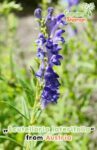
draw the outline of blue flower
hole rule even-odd
[[[50,90],[52,89],[48,87],[44,87],[44,89],[42,93],[42,98],[41,105],[43,110],[49,103],[57,103],[57,99],[59,98],[59,93],[55,90]]]
[[[46,41],[46,39],[43,34],[39,34],[38,40],[36,40],[36,43],[40,46],[42,46]]]
[[[44,53],[43,49],[39,48],[38,49],[37,57],[40,59],[44,59],[45,55],[45,51]]]
[[[48,13],[51,17],[54,11],[54,8],[53,7],[49,7],[48,9]]]
[[[56,37],[60,37],[65,31],[65,30],[60,29],[56,31],[55,35]]]
[[[58,91],[59,89],[60,84],[59,79],[59,75],[53,70],[53,66],[56,65],[56,66],[61,65],[61,64],[60,60],[63,58],[59,53],[62,48],[59,46],[60,42],[63,43],[65,42],[63,35],[65,31],[66,30],[61,29],[60,26],[62,27],[62,26],[66,25],[65,19],[65,15],[63,14],[61,14],[55,17],[53,14],[54,9],[51,7],[48,8],[48,14],[44,21],[41,16],[41,11],[39,8],[38,10],[36,9],[34,14],[39,20],[40,18],[40,23],[39,23],[41,31],[43,31],[44,32],[40,33],[37,41],[38,48],[37,53],[37,57],[40,59],[41,63],[38,71],[36,74],[37,77],[42,78],[44,83],[43,88],[43,90],[41,96],[41,107],[44,108],[50,103],[56,103],[60,95]],[[45,33],[44,30],[41,29],[45,29]]]
[[[60,64],[60,59],[62,59],[62,56],[60,55],[52,55],[51,60],[50,58],[50,62],[51,66],[56,65],[60,65],[61,63]]]
[[[59,78],[58,74],[53,71],[52,67],[48,66],[44,75],[45,79],[46,80],[50,80],[48,79],[52,78],[50,79]]]
[[[71,7],[78,4],[79,2],[79,0],[67,0],[68,2],[68,6]]]
[[[39,19],[43,18],[42,17],[41,13],[41,9],[39,8],[37,8],[34,12],[34,16]]]
[[[53,44],[52,53],[53,54],[57,55],[61,49],[61,47],[57,44]]]
[[[45,67],[44,66],[44,62],[42,62],[42,63],[39,68],[39,69],[36,74],[36,76],[42,78],[44,75]]]

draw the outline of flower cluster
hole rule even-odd
[[[62,29],[61,29],[65,24],[66,26],[65,19],[65,15],[63,14],[61,14],[55,17],[53,15],[54,9],[51,7],[48,8],[48,13],[45,19],[43,18],[42,17],[42,12],[40,8],[37,8],[34,13],[35,16],[38,20],[41,32],[40,33],[37,42],[36,40],[38,47],[37,56],[40,60],[41,61],[39,69],[37,73],[36,72],[36,76],[44,80],[44,88],[41,95],[41,104],[42,108],[44,108],[50,103],[56,103],[58,98],[59,98],[59,94],[58,90],[60,85],[58,78],[59,78],[58,74],[53,70],[53,66],[56,65],[58,65],[57,66],[61,64],[60,61],[62,58],[62,57],[59,53],[59,51],[61,50],[61,46],[60,48],[59,43],[64,43],[65,41],[62,35],[65,31]]]

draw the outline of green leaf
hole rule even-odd
[[[0,101],[0,103],[3,103],[11,107],[16,111],[23,117],[27,120],[30,120],[16,108],[12,105],[4,101]]]
[[[19,80],[23,88],[23,90],[24,90],[27,97],[28,103],[29,101],[30,106],[33,106],[35,99],[35,93],[33,85],[31,88],[31,85],[27,83],[25,83],[27,82],[21,79]]]
[[[10,137],[6,136],[0,136],[1,139],[4,139],[9,140],[17,144],[23,148],[26,148],[21,144],[19,143],[15,140]]]
[[[30,115],[26,101],[23,97],[21,100],[22,113],[27,117],[25,118],[29,118],[30,121]],[[26,124],[25,119],[24,121],[25,126]]]
[[[4,81],[3,80],[5,79],[1,76],[0,75],[0,80]]]

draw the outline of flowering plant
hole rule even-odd
[[[63,57],[59,54],[60,49],[61,51],[60,43],[64,43],[65,41],[62,35],[65,31],[66,30],[60,29],[65,25],[66,25],[65,19],[65,15],[63,14],[61,14],[55,17],[53,15],[54,9],[51,7],[48,8],[48,13],[45,19],[43,18],[42,17],[42,10],[39,8],[36,9],[34,13],[35,17],[39,20],[38,21],[40,28],[41,33],[40,33],[37,41],[36,41],[38,46],[37,55],[37,56],[40,60],[40,66],[38,71],[36,74],[37,77],[43,80],[44,86],[43,85],[43,90],[41,96],[41,106],[43,109],[50,103],[56,103],[58,98],[59,98],[59,94],[58,90],[60,85],[58,78],[59,78],[58,74],[54,71],[53,66],[55,65],[57,66],[61,64],[60,61]]]

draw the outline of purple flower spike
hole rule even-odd
[[[56,17],[52,17],[54,9],[51,7],[48,8],[48,13],[44,21],[46,30],[46,36],[44,33],[40,33],[37,42],[38,48],[37,53],[37,57],[41,60],[42,64],[41,64],[39,69],[37,73],[36,72],[36,76],[42,79],[44,84],[43,86],[43,90],[41,96],[41,106],[43,110],[48,104],[53,103],[57,103],[59,96],[60,95],[58,91],[59,89],[60,84],[59,79],[59,75],[54,71],[53,66],[56,65],[56,66],[61,65],[61,61],[59,61],[63,58],[59,53],[61,49],[60,45],[58,44],[66,42],[65,41],[63,35],[65,31],[59,27],[62,26],[62,27],[66,25],[65,19],[65,15],[63,14],[61,14]],[[40,12],[40,10],[35,11],[35,14],[40,14],[36,12]],[[45,28],[40,24],[40,29]],[[39,15],[35,15],[36,17],[40,18]]]

